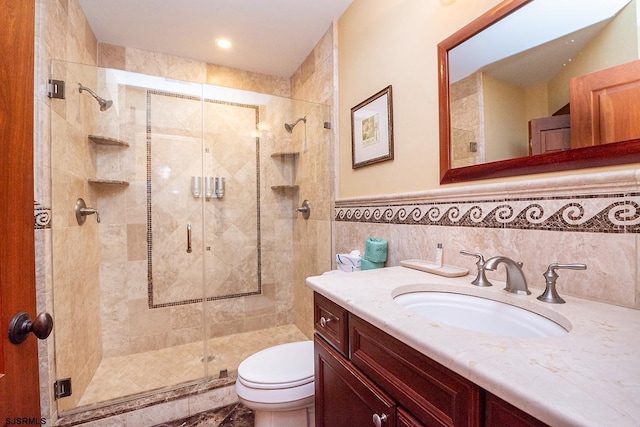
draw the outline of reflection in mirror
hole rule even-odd
[[[531,155],[571,149],[570,115],[570,82],[572,78],[633,61],[638,59],[638,38],[636,22],[636,0],[507,0],[439,44],[441,137],[441,182],[455,182],[446,178],[454,169],[511,159],[526,159],[528,165],[545,159],[531,159]],[[515,169],[499,176],[516,175],[527,172],[518,171],[518,163],[510,162],[492,169]],[[546,135],[545,144],[532,146],[531,139],[536,135]],[[470,171],[464,171],[472,179],[491,177],[481,174],[476,176]],[[554,161],[560,161],[570,155],[566,153]],[[538,131],[534,136],[531,132],[532,127]],[[574,147],[587,145],[574,143]]]

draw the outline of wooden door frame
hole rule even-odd
[[[16,424],[14,418],[25,418],[41,420],[38,359],[36,338],[30,335],[25,342],[16,345],[9,342],[7,330],[12,318],[19,311],[27,312],[33,318],[36,313],[34,220],[34,183],[33,160],[34,134],[34,84],[35,0],[0,0],[0,58],[0,161],[0,276],[0,393],[0,423]]]

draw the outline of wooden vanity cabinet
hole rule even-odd
[[[362,427],[379,425],[385,427],[463,426],[468,427],[544,427],[543,423],[510,404],[487,392],[478,386],[353,314],[320,294],[314,293],[315,346],[315,403],[316,427]]]

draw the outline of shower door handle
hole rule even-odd
[[[186,252],[191,254],[192,250],[191,231],[192,226],[191,223],[187,223],[187,247]]]

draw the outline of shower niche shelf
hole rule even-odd
[[[94,143],[96,147],[106,147],[127,148],[131,145],[125,141],[114,138],[97,135],[87,135],[88,140]],[[124,180],[95,178],[96,179],[88,179],[88,183],[93,187],[97,189],[101,188],[106,189],[124,188],[129,186],[129,182]]]
[[[296,151],[292,151],[290,152],[276,152],[271,154],[272,159],[273,158],[277,158],[279,157],[285,159],[283,158],[288,158],[290,157],[295,159],[299,154],[300,153]]]
[[[295,174],[294,171],[298,157],[300,153],[297,151],[286,151],[282,152],[275,152],[271,154],[271,158],[277,158],[281,159],[281,165],[283,172],[287,172],[286,169],[289,169],[289,174],[292,178]],[[278,185],[272,185],[271,188],[273,190],[280,191],[291,190],[296,191],[299,189],[299,185],[291,184],[282,184]]]
[[[271,188],[273,190],[297,190],[299,189],[299,185],[272,185]]]
[[[93,186],[100,187],[104,186],[105,187],[111,187],[109,188],[118,187],[126,187],[130,185],[128,181],[109,179],[88,179],[88,183]]]
[[[128,147],[131,145],[125,141],[120,140],[115,138],[108,137],[96,135],[88,135],[88,139],[97,145],[104,146],[109,146]]]

